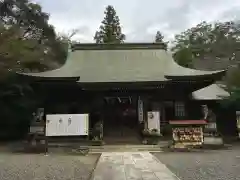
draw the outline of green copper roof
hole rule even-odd
[[[210,85],[204,88],[198,90],[192,93],[192,95],[193,99],[200,100],[220,100],[224,98],[226,98],[230,96],[230,94],[218,85],[217,84],[213,84],[211,85]]]
[[[203,71],[186,68],[179,66],[173,59],[171,53],[159,48],[161,46],[157,44],[140,44],[139,46],[132,44],[125,44],[114,46],[98,46],[94,44],[86,45],[79,45],[75,47],[73,51],[69,53],[66,63],[61,68],[51,71],[36,73],[29,73],[24,75],[30,76],[50,78],[57,77],[61,78],[80,77],[79,82],[87,83],[100,82],[137,82],[160,81],[166,81],[166,80],[178,77],[185,77],[206,76],[220,73],[224,71]],[[125,48],[129,46],[131,48]],[[108,48],[110,47],[116,47],[114,48]]]

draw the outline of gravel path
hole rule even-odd
[[[222,150],[194,153],[152,153],[163,163],[174,173],[182,180],[240,180],[240,148],[236,148],[231,150]]]
[[[74,155],[50,155],[48,156],[32,154],[32,155],[27,154],[22,155],[12,154],[0,154],[0,179],[3,180],[88,180],[92,172],[95,167],[99,155],[78,156]]]

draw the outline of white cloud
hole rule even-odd
[[[93,42],[93,37],[95,32],[98,28],[104,16],[104,10],[107,5],[114,5],[123,27],[123,30],[127,37],[127,41],[136,42],[153,42],[156,31],[160,29],[167,39],[171,39],[175,33],[178,33],[205,20],[206,21],[210,21],[235,19],[240,19],[240,1],[238,0],[190,0],[170,0],[166,1],[152,0],[130,0],[126,1],[114,0],[41,0],[34,0],[42,5],[44,11],[50,13],[50,23],[54,25],[59,32],[67,32],[73,29],[79,29],[79,33],[73,38],[79,40],[82,42]]]

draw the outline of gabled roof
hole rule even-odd
[[[65,64],[61,68],[50,71],[38,73],[28,73],[23,75],[35,77],[50,78],[79,78],[78,82],[83,83],[108,82],[108,83],[115,82],[146,82],[167,81],[170,79],[183,79],[185,78],[192,79],[190,78],[219,75],[226,71],[203,71],[186,68],[178,65],[173,59],[170,53],[162,49],[161,44],[131,43],[125,43],[127,44],[109,45],[83,44],[72,47],[73,51],[69,53]]]
[[[206,87],[198,90],[192,93],[192,95],[193,99],[200,100],[220,100],[224,98],[226,98],[230,96],[230,94],[218,85],[217,84],[213,84],[211,85]]]

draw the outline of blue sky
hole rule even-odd
[[[57,32],[64,33],[68,33],[75,29],[79,32],[72,38],[84,42],[93,42],[93,37],[95,32],[98,28],[104,16],[103,13],[107,5],[113,5],[120,19],[120,22],[127,37],[126,41],[131,42],[153,42],[157,30],[160,30],[164,35],[167,40],[171,40],[175,34],[180,32],[197,24],[202,21],[233,20],[240,20],[240,0],[169,0],[165,1],[161,0],[36,0],[34,1],[42,5],[44,11],[50,14],[50,18],[49,22],[55,26]]]

